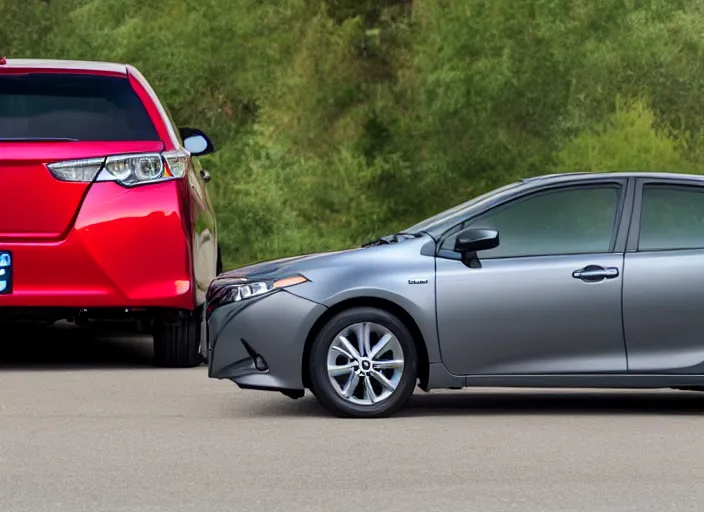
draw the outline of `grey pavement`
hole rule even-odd
[[[239,390],[231,383],[207,379],[205,367],[188,370],[163,370],[150,367],[151,347],[145,338],[101,337],[79,329],[34,330],[0,346],[0,512],[157,512],[434,511],[480,512],[507,511],[536,512],[609,511],[704,511],[704,394],[673,391],[637,392],[478,390],[459,392],[417,393],[407,411],[388,420],[340,420],[328,417],[311,396],[295,401],[276,393]]]

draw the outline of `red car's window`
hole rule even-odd
[[[74,74],[32,73],[19,75],[0,75],[0,140],[18,140],[67,139],[81,141],[158,141],[159,137],[147,112],[126,77]]]

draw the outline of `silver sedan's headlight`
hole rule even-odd
[[[308,279],[299,275],[297,275],[275,280],[267,280],[237,283],[229,284],[224,302],[237,302],[254,297],[263,295],[277,289],[280,289],[308,282]]]

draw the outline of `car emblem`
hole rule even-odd
[[[408,282],[408,284],[424,284],[428,283],[428,280],[426,279],[409,279]]]

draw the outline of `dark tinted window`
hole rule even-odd
[[[646,186],[643,190],[643,196],[639,242],[639,251],[655,250],[704,248],[704,192],[700,189],[688,189],[657,186]]]
[[[605,186],[559,190],[527,197],[495,208],[483,215],[466,223],[464,227],[491,228],[499,231],[500,244],[497,248],[480,252],[479,258],[488,258],[610,252],[616,223],[620,189],[616,186]],[[451,236],[443,245],[443,249],[453,250],[455,236]]]
[[[126,78],[107,76],[72,74],[48,74],[0,75],[0,139],[26,139],[65,138],[88,141],[158,140],[158,135],[143,105]]]

